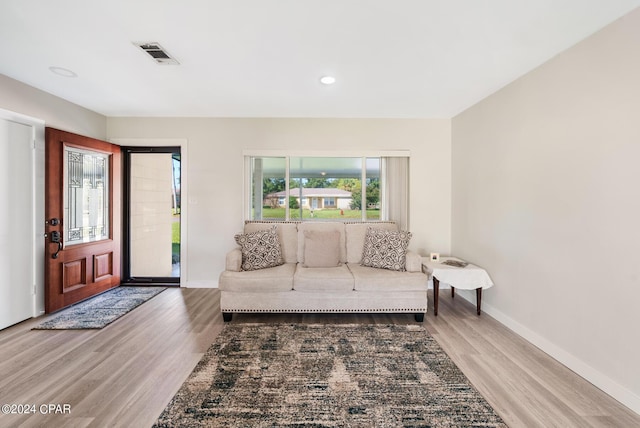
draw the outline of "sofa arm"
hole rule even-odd
[[[241,271],[242,261],[242,254],[240,248],[236,248],[226,253],[226,260],[225,269],[228,271],[232,271],[237,272]]]
[[[419,254],[412,251],[407,251],[406,256],[406,271],[411,272],[422,272],[422,258]]]

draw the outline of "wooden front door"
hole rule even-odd
[[[48,314],[116,286],[120,285],[121,221],[121,159],[119,146],[95,139],[46,127],[45,166],[45,217],[46,221],[45,270],[45,310]]]

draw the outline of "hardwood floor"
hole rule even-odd
[[[0,404],[35,405],[37,413],[30,415],[0,414],[0,427],[104,427],[108,426],[139,427],[151,426],[223,327],[219,304],[219,291],[212,289],[169,289],[102,330],[64,331],[31,331],[32,327],[45,318],[29,320],[0,332]],[[476,317],[474,306],[460,298],[452,300],[447,293],[441,293],[439,317],[434,317],[431,308],[423,324],[507,423],[511,427],[640,427],[640,416],[620,404],[485,314]],[[235,314],[232,322],[373,323],[414,323],[413,315],[361,314]],[[70,414],[40,414],[40,404],[70,404]]]

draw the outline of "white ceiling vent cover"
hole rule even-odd
[[[157,63],[163,65],[179,65],[178,61],[170,55],[164,49],[159,43],[153,42],[134,42],[132,43],[138,47],[147,54]]]

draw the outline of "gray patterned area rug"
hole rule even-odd
[[[414,325],[374,325],[228,324],[160,416],[154,427],[507,427],[502,420],[422,326]]]
[[[61,311],[51,319],[40,324],[32,329],[37,330],[91,329],[101,329],[155,296],[166,289],[166,287],[143,287],[119,286]]]

